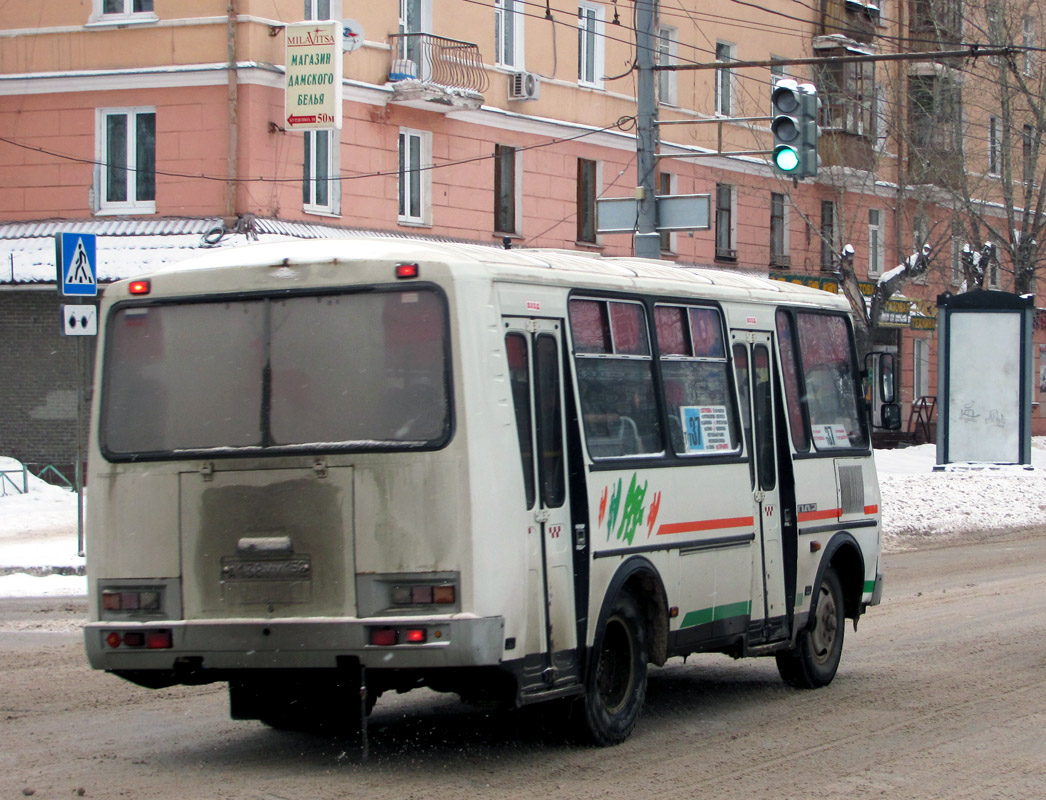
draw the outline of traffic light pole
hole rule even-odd
[[[657,0],[636,0],[637,128],[637,223],[634,244],[634,252],[637,257],[656,259],[660,257],[660,235],[657,230],[656,192],[657,186],[657,158],[658,142],[654,60],[655,48],[655,38],[654,34]]]

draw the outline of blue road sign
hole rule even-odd
[[[56,259],[58,274],[59,293],[66,296],[97,296],[97,288],[96,236],[92,234],[70,233],[56,233]]]

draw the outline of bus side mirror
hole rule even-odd
[[[880,427],[887,430],[899,430],[901,426],[901,410],[899,404],[895,403],[884,403],[880,408]]]
[[[879,353],[878,368],[876,378],[878,385],[878,390],[882,403],[887,404],[894,404],[896,399],[895,395],[894,378],[894,355],[891,353]]]

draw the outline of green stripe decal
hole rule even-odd
[[[687,612],[682,621],[680,629],[701,625],[736,617],[750,616],[751,610],[750,600],[711,608]]]
[[[873,593],[875,589],[875,580],[871,580],[864,583],[864,593]]]

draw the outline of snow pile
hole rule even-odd
[[[936,455],[935,444],[874,452],[880,481],[884,551],[898,551],[928,543],[946,543],[970,532],[992,532],[1046,526],[1046,436],[1033,439],[1032,471],[1017,467],[935,470]],[[14,494],[11,485],[0,499],[0,596],[86,595],[86,580],[83,576],[51,573],[83,572],[84,559],[77,555],[77,506],[75,493],[52,486],[30,475],[28,494]],[[0,471],[18,470],[16,483],[21,486],[21,465],[12,459],[0,458]]]
[[[62,596],[86,594],[86,579],[73,573],[83,571],[84,559],[77,555],[77,498],[74,492],[52,485],[22,470],[22,464],[11,458],[0,457],[0,481],[3,485],[0,495],[0,596]],[[20,494],[24,474],[28,492]],[[57,571],[68,574],[51,574]]]

